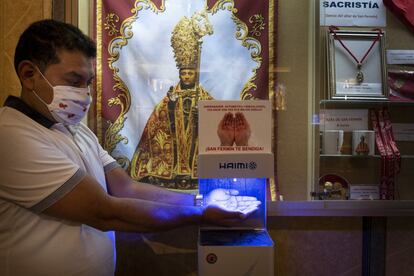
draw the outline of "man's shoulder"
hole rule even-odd
[[[0,133],[3,138],[7,138],[12,139],[22,136],[22,138],[29,139],[47,133],[48,129],[42,126],[31,119],[22,113],[18,111],[13,108],[7,107],[0,107]]]
[[[0,127],[17,125],[24,124],[28,123],[30,121],[25,120],[25,115],[18,111],[13,108],[7,107],[0,107]]]
[[[15,109],[6,106],[2,106],[1,108],[0,106],[0,118],[7,115],[13,110]]]
[[[0,108],[0,156],[7,156],[8,163],[15,164],[12,162],[20,162],[24,157],[27,161],[28,154],[36,154],[41,152],[45,145],[50,145],[51,141],[50,131],[18,111],[11,108],[6,107],[4,108]]]

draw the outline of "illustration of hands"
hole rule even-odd
[[[235,123],[234,121],[235,129],[235,144],[238,146],[247,146],[249,138],[250,138],[251,132],[249,124],[244,116],[242,112],[237,112],[235,115]]]
[[[221,120],[218,127],[217,132],[217,136],[218,134],[221,144],[221,146],[232,146],[234,142],[234,120],[233,115],[231,112],[227,112]]]
[[[220,188],[212,190],[206,197],[205,200],[205,206],[216,206],[226,211],[239,212],[243,213],[246,217],[258,209],[258,207],[261,203],[256,197],[250,196],[239,196],[239,191],[232,189],[225,189]]]
[[[222,119],[218,125],[217,134],[220,140],[222,146],[232,146],[234,143],[237,146],[248,146],[248,141],[251,135],[251,131],[250,126],[245,117],[243,113],[237,111],[234,116],[232,112],[227,112]]]

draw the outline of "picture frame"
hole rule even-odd
[[[387,88],[386,73],[385,46],[385,32],[382,30],[366,31],[352,30],[341,30],[329,28],[327,34],[327,41],[328,99],[331,100],[388,100],[389,93]]]

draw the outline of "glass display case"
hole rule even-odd
[[[411,48],[407,40],[412,40],[412,36],[389,13],[387,26],[375,28],[359,27],[349,27],[335,28],[321,26],[317,35],[319,43],[315,50],[325,62],[319,64],[319,76],[314,80],[318,83],[320,94],[315,96],[315,112],[319,114],[319,124],[315,124],[315,131],[319,136],[315,153],[317,162],[315,183],[312,194],[315,199],[371,200],[414,200],[414,190],[411,185],[412,173],[414,166],[413,154],[414,150],[414,142],[412,134],[414,103],[409,85],[412,80],[412,65],[406,65],[409,61],[401,56],[399,62],[389,56],[395,52],[399,53]],[[359,75],[364,70],[365,79],[358,79]]]
[[[285,87],[287,95],[287,109],[277,111],[277,171],[280,193],[284,201],[301,201],[336,200],[328,204],[341,204],[342,208],[352,208],[357,205],[364,210],[362,205],[377,200],[401,200],[406,202],[414,199],[414,189],[410,183],[414,166],[413,154],[414,144],[411,134],[413,124],[414,104],[411,86],[414,68],[410,61],[408,57],[414,41],[411,31],[392,13],[384,9],[384,22],[369,26],[355,26],[330,26],[327,18],[321,18],[321,9],[330,2],[310,1],[309,6],[301,11],[297,10],[301,18],[280,14],[279,20],[283,26],[279,26],[278,71],[278,84]],[[281,10],[289,6],[282,0],[279,4]]]

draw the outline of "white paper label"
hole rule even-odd
[[[390,64],[414,64],[414,50],[387,50],[387,63]]]
[[[380,198],[379,195],[379,186],[375,185],[350,185],[350,199],[357,200],[376,200]]]
[[[267,153],[271,152],[271,108],[270,101],[265,100],[245,101],[225,101],[210,100],[206,101],[199,101],[199,152],[212,154],[217,153],[231,154],[234,153]]]
[[[346,131],[361,130],[368,129],[368,109],[327,109],[321,111],[321,130],[341,130]]]
[[[336,85],[336,94],[339,95],[347,95],[351,96],[356,95],[370,95],[368,96],[382,95],[382,87],[381,83],[366,83],[358,84],[343,82],[337,82]]]
[[[339,26],[379,26],[386,27],[386,11],[384,6],[382,0],[361,1],[343,0],[333,0],[329,1],[320,1],[320,26],[328,26],[332,25]]]
[[[393,129],[394,137],[396,141],[414,141],[414,124],[392,124]]]

